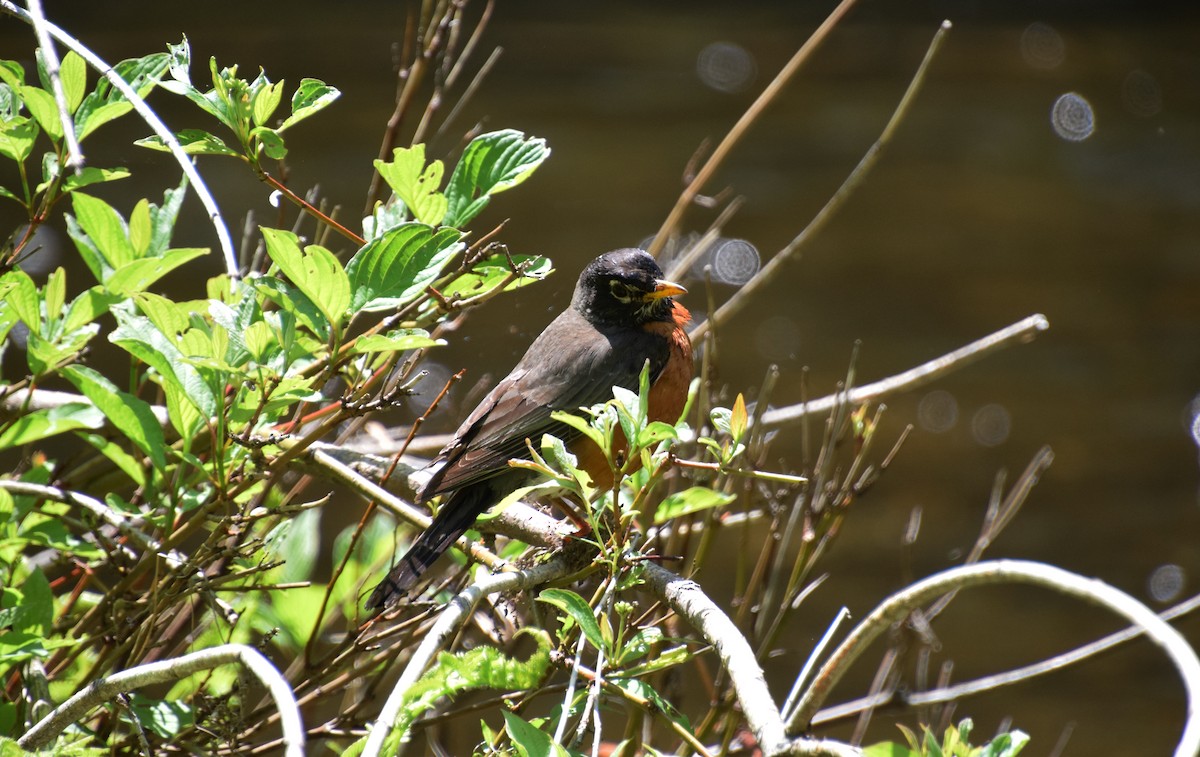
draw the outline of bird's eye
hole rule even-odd
[[[632,302],[635,298],[635,293],[632,287],[621,281],[612,279],[609,283],[610,287],[610,291],[613,297],[620,302],[625,303]]]

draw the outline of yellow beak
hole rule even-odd
[[[664,298],[686,294],[687,292],[686,288],[676,283],[665,280],[656,280],[654,289],[643,297],[648,302],[659,300]]]

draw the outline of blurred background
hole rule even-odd
[[[720,379],[734,391],[754,392],[770,363],[783,371],[774,402],[798,401],[800,368],[808,366],[811,395],[826,395],[845,374],[855,340],[861,340],[859,384],[897,373],[1034,313],[1045,313],[1052,327],[1032,344],[1014,347],[887,404],[881,448],[912,422],[916,430],[887,474],[853,510],[824,566],[831,577],[796,614],[772,667],[778,699],[840,606],[860,619],[882,598],[911,580],[958,563],[976,537],[997,472],[1013,480],[1043,444],[1056,456],[1021,513],[986,555],[1041,560],[1109,582],[1160,610],[1200,589],[1200,13],[1175,4],[860,0],[793,83],[754,126],[705,192],[728,190],[746,201],[724,231],[770,257],[807,224],[879,135],[943,18],[955,24],[904,124],[864,185],[755,303],[720,329]],[[528,183],[497,198],[474,226],[477,234],[510,217],[501,237],[514,252],[548,254],[559,271],[549,282],[497,301],[462,327],[456,343],[433,356],[448,373],[467,367],[464,394],[478,378],[507,372],[535,334],[567,303],[579,268],[599,251],[638,244],[657,230],[681,189],[687,164],[704,140],[718,141],[834,5],[815,2],[565,3],[499,0],[474,66],[496,46],[504,48],[489,77],[432,152],[444,155],[476,122],[546,137],[554,154]],[[46,14],[111,62],[157,50],[187,34],[194,54],[193,81],[205,81],[208,57],[287,81],[289,94],[303,75],[321,78],[344,92],[338,104],[288,134],[290,183],[297,192],[316,184],[354,228],[395,93],[394,59],[408,10],[403,2],[92,3],[46,0]],[[1168,754],[1177,740],[1186,702],[1165,657],[1141,641],[1069,670],[959,703],[983,736],[1008,722],[1034,735],[1028,754],[1078,754]],[[1121,627],[1106,614],[1039,590],[983,589],[959,597],[934,628],[957,681],[1032,662]],[[126,165],[135,178],[101,193],[127,213],[130,195],[175,185],[178,171],[163,156],[130,145],[146,131],[113,125],[90,140],[99,165]],[[261,224],[277,222],[266,188],[235,162],[212,157],[199,164],[233,226],[253,207]],[[33,35],[21,23],[0,17],[0,56],[30,62]],[[173,128],[215,128],[198,112],[160,94],[151,99]],[[177,246],[214,245],[193,197]],[[866,659],[833,698],[839,701],[862,693],[875,670]],[[783,461],[799,459],[799,430],[786,430],[772,449]],[[877,717],[867,742],[899,736],[888,713]],[[704,231],[716,212],[693,207],[683,231]],[[41,260],[50,266],[69,240],[47,235]],[[923,524],[915,545],[901,543],[915,507]],[[439,430],[453,429],[465,408],[453,406],[438,418]],[[1188,618],[1178,626],[1200,645],[1200,619]],[[702,284],[686,303],[706,310]],[[174,284],[194,287],[199,265]],[[20,218],[3,208],[5,230]],[[720,302],[735,285],[715,287]]]

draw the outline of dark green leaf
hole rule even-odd
[[[461,232],[448,228],[437,230],[420,223],[406,223],[370,242],[358,251],[345,268],[349,276],[352,294],[350,307],[352,311],[372,311],[398,308],[419,296],[434,280],[451,257],[462,249]]]
[[[545,733],[508,710],[503,710],[503,714],[509,736],[521,757],[566,757],[570,755],[564,747],[554,742],[550,735]]]
[[[584,635],[595,648],[609,651],[598,623],[591,607],[581,596],[571,590],[551,588],[541,592],[537,599],[560,608],[574,620]]]
[[[45,635],[52,629],[54,617],[53,595],[48,581],[40,569],[34,568],[23,584],[21,590],[22,598],[12,619],[12,627],[14,631]]]
[[[442,222],[446,226],[462,227],[471,221],[488,203],[490,196],[520,184],[548,157],[550,151],[543,139],[526,137],[521,131],[503,130],[480,135],[469,143],[454,171],[445,192],[448,202],[448,211]]]

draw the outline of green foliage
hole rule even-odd
[[[922,728],[923,737],[919,737],[911,730],[903,726],[898,726],[904,735],[907,746],[891,742],[883,742],[864,748],[864,757],[1016,757],[1030,741],[1028,735],[1018,730],[1000,734],[981,746],[971,746],[970,739],[973,723],[970,719],[964,719],[957,725],[949,726],[940,742],[928,726]]]
[[[187,183],[124,206],[80,189],[130,176],[124,168],[103,168],[99,154],[79,173],[66,171],[64,127],[44,70],[36,82],[14,61],[0,61],[0,159],[16,164],[17,183],[0,188],[0,196],[24,208],[29,225],[4,248],[0,275],[0,337],[22,330],[25,350],[6,349],[16,382],[0,384],[0,396],[18,402],[0,418],[0,450],[22,451],[26,461],[9,479],[42,486],[54,482],[89,497],[90,510],[78,506],[67,491],[42,497],[12,495],[0,485],[0,677],[19,685],[30,660],[52,669],[51,697],[61,699],[114,670],[225,642],[255,643],[303,659],[361,613],[361,592],[392,554],[393,519],[375,515],[333,539],[334,577],[322,577],[321,501],[297,506],[281,481],[296,454],[355,416],[395,406],[407,389],[379,381],[444,341],[429,332],[454,311],[544,278],[552,269],[547,258],[486,249],[466,254],[467,225],[495,194],[522,182],[549,154],[543,141],[506,130],[475,138],[442,194],[439,160],[426,169],[422,144],[398,152],[399,167],[380,167],[402,192],[406,154],[433,180],[426,193],[399,198],[395,221],[348,249],[308,242],[292,230],[261,228],[265,257],[259,270],[184,282],[183,298],[164,293],[164,277],[188,269],[209,250],[171,244]],[[187,39],[163,52],[121,62],[114,70],[142,96],[158,86],[193,103],[217,129],[187,129],[178,135],[186,153],[235,156],[262,177],[264,160],[286,156],[285,132],[330,105],[340,93],[317,79],[303,79],[291,95],[261,72],[250,81],[210,60],[210,86],[192,84]],[[237,670],[226,668],[187,676],[164,697],[131,693],[115,719],[98,719],[80,742],[58,741],[57,753],[123,750],[135,731],[153,742],[198,745],[240,726],[238,709],[257,705],[257,693],[243,699]],[[413,718],[433,700],[472,688],[533,687],[548,669],[549,641],[536,635],[537,652],[524,662],[487,649],[445,658],[414,695]],[[131,111],[130,103],[102,77],[90,87],[84,59],[68,52],[60,65],[71,128],[80,140]],[[62,198],[71,200],[63,221],[89,279],[68,281],[65,267],[37,277],[24,267],[33,232]],[[26,723],[36,697],[19,695],[0,709],[0,738]],[[41,407],[20,401],[46,384],[73,389],[79,399]],[[45,442],[70,451],[61,463],[36,451]],[[90,350],[115,352],[119,360],[92,361]],[[54,554],[55,560],[31,562],[32,553]],[[414,218],[403,217],[409,205],[422,208]],[[138,144],[165,148],[152,137]]]

